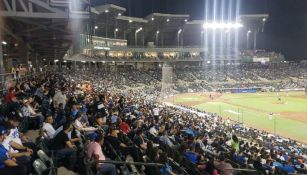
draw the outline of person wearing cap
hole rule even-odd
[[[0,173],[2,174],[21,175],[26,175],[27,171],[26,167],[22,165],[20,165],[16,163],[16,159],[10,157],[10,156],[7,150],[2,144],[7,134],[7,133],[6,129],[2,126],[0,126]]]
[[[101,134],[96,134],[95,132],[94,141],[89,142],[87,153],[87,157],[91,160],[95,160],[96,162],[96,166],[99,172],[103,174],[114,175],[116,175],[117,174],[115,165],[107,163],[100,163],[97,161],[106,160],[106,158],[102,151],[103,140],[103,135]]]
[[[42,126],[44,120],[44,116],[39,113],[36,113],[34,109],[30,106],[30,101],[26,99],[24,101],[23,99],[23,104],[21,110],[21,111],[23,115],[23,117],[28,117],[30,121],[31,121],[35,122],[35,126],[37,126],[34,128],[39,128],[38,125],[41,126]]]
[[[26,152],[30,152],[33,153],[33,149],[36,150],[36,147],[34,143],[33,142],[29,142],[28,138],[20,132],[18,128],[19,124],[19,122],[17,118],[15,117],[11,117],[8,122],[7,125],[8,133],[9,133],[7,137],[5,139],[3,143],[7,150],[13,149],[11,150],[26,150]],[[32,148],[29,148],[30,147]]]

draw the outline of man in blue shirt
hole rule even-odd
[[[3,140],[4,142],[5,137],[7,134],[7,130],[2,126],[0,126],[0,174],[4,174],[21,175],[26,175],[26,173],[27,171],[25,166],[17,164],[15,159],[10,158],[10,157],[7,150],[6,150],[2,144]]]

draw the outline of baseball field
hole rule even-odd
[[[303,92],[262,92],[260,93],[251,93],[227,94],[213,93],[194,93],[178,94],[168,99],[172,103],[194,107],[200,110],[219,114],[225,119],[229,118],[232,120],[240,122],[255,128],[265,130],[271,133],[275,133],[282,136],[300,141],[301,142],[307,143],[307,95]]]

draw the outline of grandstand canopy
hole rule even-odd
[[[9,58],[17,58],[25,60],[20,62],[26,62],[34,57],[39,57],[42,59],[60,59],[71,45],[73,37],[71,21],[78,20],[81,22],[85,19],[89,19],[88,6],[87,2],[80,1],[77,7],[75,3],[71,3],[68,1],[56,1],[52,0],[48,1],[39,0],[17,1],[9,1],[5,0],[0,2],[0,13],[3,18],[3,24],[1,24],[2,40],[6,40],[7,44],[5,50],[8,53],[3,55]]]

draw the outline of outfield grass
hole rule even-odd
[[[290,92],[288,93],[279,93],[277,97],[277,93],[264,93],[242,94],[224,94],[220,97],[214,100],[210,100],[207,96],[196,94],[191,94],[183,96],[179,95],[174,98],[175,103],[186,104],[197,108],[201,110],[220,114],[224,118],[229,118],[259,129],[263,129],[274,134],[274,121],[275,123],[275,130],[277,134],[307,143],[307,98],[304,98],[304,92]],[[269,116],[270,111],[274,113],[274,117]],[[278,102],[278,97],[281,97],[282,103]]]

